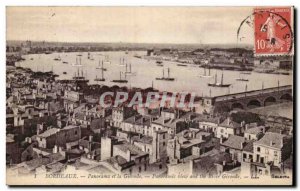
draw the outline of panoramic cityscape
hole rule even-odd
[[[292,54],[280,55],[272,54],[259,56],[255,50],[253,35],[247,35],[245,42],[235,42],[238,28],[247,15],[251,15],[252,8],[229,8],[236,13],[229,14],[222,8],[192,8],[188,11],[166,8],[164,13],[156,12],[148,8],[127,8],[136,9],[136,13],[121,19],[112,17],[109,23],[99,23],[98,18],[86,15],[86,8],[54,7],[32,8],[20,7],[8,7],[7,11],[6,74],[6,150],[7,184],[16,184],[19,177],[40,178],[35,184],[45,184],[52,179],[105,179],[109,182],[124,178],[164,179],[191,178],[194,184],[210,184],[208,179],[239,179],[236,184],[245,184],[244,180],[262,180],[267,179],[287,181],[282,184],[290,184],[293,177],[293,58]],[[194,34],[198,29],[186,29],[165,37],[170,31],[164,27],[165,21],[155,20],[158,16],[168,19],[177,12],[188,18],[212,16],[208,21],[215,25],[199,31],[197,41]],[[61,27],[60,20],[75,12],[87,16],[88,22],[77,27],[78,31],[94,30],[93,25],[107,27],[99,32],[88,32],[96,41],[78,35],[82,32],[72,32],[77,23],[71,17],[66,25],[70,32],[63,29],[55,29],[51,37],[46,28]],[[142,24],[135,18],[135,25],[126,20],[143,15],[139,11],[147,13],[147,17],[141,19],[156,21],[158,25],[145,34],[153,32],[150,39],[143,36]],[[208,37],[210,31],[221,33],[218,29],[217,16],[212,17],[217,10],[235,24],[223,28],[225,32],[218,37]],[[110,12],[120,15],[133,11],[125,8],[98,8],[104,12],[97,15],[102,21],[101,15]],[[32,16],[23,18],[20,31],[14,33],[24,12],[31,12]],[[186,27],[191,22],[177,18],[173,19]],[[124,34],[116,33],[117,27],[124,28]],[[184,34],[192,36],[184,43]],[[276,51],[272,45],[273,40],[270,40],[271,51]],[[207,26],[207,22],[199,22],[202,27]],[[70,34],[65,41],[61,40],[66,34]],[[126,22],[135,29],[127,29]],[[40,25],[40,32],[33,33]],[[110,34],[100,32],[111,30]],[[224,36],[229,34],[228,39],[224,40]],[[99,184],[95,181],[91,184]]]

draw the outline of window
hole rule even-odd
[[[144,169],[146,172],[147,168],[147,165],[145,163],[144,165]]]
[[[265,153],[268,154],[269,154],[269,150],[267,149],[265,149]]]
[[[162,165],[160,163],[159,168],[160,169],[162,169]]]
[[[165,134],[163,134],[163,139],[165,139]]]
[[[277,151],[274,151],[274,156],[277,157]]]
[[[246,159],[247,158],[247,154],[245,153],[243,153],[243,158]]]
[[[139,167],[139,172],[141,172],[141,167]]]
[[[166,145],[164,141],[163,144],[164,147]]]
[[[257,152],[260,152],[260,147],[257,147]]]
[[[75,129],[75,135],[77,135],[77,131]]]

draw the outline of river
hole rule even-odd
[[[157,66],[156,61],[133,57],[136,55],[144,56],[147,52],[143,51],[139,51],[137,52],[131,51],[127,54],[124,52],[117,51],[119,52],[91,52],[90,55],[94,60],[88,59],[88,52],[82,52],[42,54],[23,55],[26,60],[20,62],[19,66],[32,69],[34,71],[52,71],[59,75],[59,79],[71,79],[78,68],[82,69],[85,76],[90,80],[89,84],[102,84],[110,86],[114,85],[145,88],[151,87],[153,82],[154,88],[164,91],[177,92],[194,92],[200,96],[213,96],[222,95],[230,93],[236,93],[245,91],[247,83],[247,91],[261,89],[263,83],[265,88],[274,87],[278,87],[278,80],[280,85],[293,85],[292,75],[284,75],[257,73],[253,72],[249,75],[241,75],[239,71],[231,71],[225,70],[223,71],[224,79],[224,83],[228,83],[233,84],[228,88],[209,87],[206,83],[214,82],[214,77],[208,78],[202,78],[198,75],[203,75],[204,69],[194,65],[188,65],[187,67],[177,66],[178,63],[169,61],[163,61],[164,66],[162,67]],[[125,66],[121,66],[119,61],[124,59],[128,64],[131,63],[132,67],[132,72],[136,73],[136,75],[127,76],[128,84],[121,84],[110,82],[114,79],[119,79],[120,73],[125,71]],[[100,60],[104,60],[106,55],[109,59],[111,64],[105,63],[104,66],[108,71],[104,71],[105,82],[95,82],[96,74],[99,78],[101,75],[101,70],[96,69]],[[167,74],[167,68],[170,68],[170,77],[174,77],[176,81],[158,81],[154,79],[157,77],[162,77],[162,70],[165,69],[165,77]],[[82,54],[81,59],[82,67],[73,66],[71,65],[76,63],[76,58],[78,54]],[[218,77],[218,81],[220,83],[222,71],[211,69],[211,75],[214,76],[216,72]],[[240,77],[249,79],[249,81],[238,81],[235,79]],[[61,57],[61,61],[54,61],[56,57]],[[63,62],[68,62],[68,64],[63,64]],[[67,74],[63,74],[63,72],[67,72]],[[123,74],[121,78],[125,78]]]

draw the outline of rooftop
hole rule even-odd
[[[48,137],[54,134],[55,134],[61,130],[57,128],[53,128],[49,129],[42,133],[36,136],[41,137],[43,138]]]
[[[143,152],[140,148],[127,142],[124,143],[119,145],[114,145],[114,147],[116,147],[120,149],[121,151],[125,152],[130,151],[131,156],[136,156],[134,157],[142,156],[148,154],[148,153]]]
[[[263,126],[260,126],[256,127],[250,128],[245,131],[245,133],[254,134],[256,134],[263,133],[264,127]]]
[[[235,135],[231,135],[226,141],[222,143],[222,145],[232,148],[242,150],[243,148],[243,144],[244,144],[246,139],[243,137]]]
[[[279,134],[280,133],[267,132],[262,138],[254,143],[255,144],[264,145],[262,146],[267,146],[275,148],[280,149],[283,147],[284,143],[284,139],[286,136],[287,135]]]
[[[228,118],[219,125],[223,127],[231,128],[235,129],[240,127],[241,125],[238,123],[233,121],[229,118]]]

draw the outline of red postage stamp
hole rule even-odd
[[[272,8],[254,8],[254,28],[255,50],[255,55],[284,55],[293,53],[293,18],[292,9],[289,7],[276,7]]]

